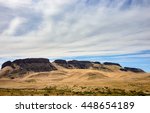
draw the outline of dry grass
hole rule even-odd
[[[130,72],[120,72],[122,71],[114,72],[107,72],[95,70],[81,69],[60,69],[56,71],[55,71],[40,73],[30,73],[23,76],[23,77],[11,79],[9,78],[1,78],[0,81],[0,95],[149,95],[150,93],[150,74],[148,73],[142,73],[138,74]]]

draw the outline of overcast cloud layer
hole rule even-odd
[[[118,55],[133,54],[129,57],[137,56],[135,57],[144,58],[140,56],[144,56],[148,60],[150,60],[150,12],[150,0],[0,0],[0,58],[2,59],[7,58],[38,57],[59,58],[63,57],[92,56],[109,56]]]

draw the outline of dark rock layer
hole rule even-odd
[[[26,59],[18,59],[12,62],[10,61],[5,62],[2,66],[2,69],[6,67],[7,66],[9,66],[13,68],[14,69],[13,73],[24,73],[32,71],[35,72],[43,72],[55,70],[57,69],[49,62],[49,59],[41,58],[28,58]]]
[[[8,62],[3,63],[1,69],[2,69],[7,66],[13,67],[11,66],[13,66],[11,61],[6,61]]]
[[[69,68],[70,67],[80,69],[90,69],[88,68],[92,67],[92,62],[88,61],[83,61],[71,60],[73,61],[68,61]]]
[[[141,69],[137,68],[125,67],[120,69],[122,71],[129,71],[137,73],[144,73],[145,71]]]
[[[110,72],[117,71],[121,70],[119,71],[128,71],[138,73],[145,72],[141,69],[137,68],[133,68],[125,67],[123,68],[120,64],[111,62],[105,62],[102,64],[99,62],[82,61],[73,60],[69,61],[63,60],[55,60],[54,62],[59,65],[65,68],[72,69],[94,69]],[[118,67],[115,67],[116,66]]]
[[[57,59],[59,60],[55,60],[54,62],[59,65],[63,67],[68,68],[68,64],[66,60]]]
[[[57,64],[57,65],[54,66],[53,64],[49,62],[49,59],[43,58],[29,58],[25,59],[18,59],[12,62],[10,61],[8,61],[2,64],[2,69],[6,67],[10,67],[14,70],[8,73],[11,74],[12,74],[16,73],[20,75],[24,74],[28,72],[45,72],[55,70],[57,70],[57,66],[58,65],[68,69],[94,69],[104,71],[110,72],[117,71],[128,71],[138,73],[143,73],[145,72],[141,69],[137,68],[124,67],[124,68],[119,64],[118,63],[106,62],[102,64],[99,62],[82,61],[73,60],[69,61],[58,59],[60,60],[55,60],[54,63]]]
[[[73,69],[73,68],[80,69],[88,69],[93,66],[93,63],[89,61],[81,61],[73,60],[69,61],[63,60],[55,60],[54,63],[55,63],[66,68]]]
[[[117,63],[107,62],[102,63],[105,65],[115,65],[121,67],[121,65]]]

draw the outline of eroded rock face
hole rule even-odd
[[[71,60],[73,61],[68,61],[69,68],[70,67],[80,69],[90,69],[88,68],[92,67],[92,63],[89,61],[83,61]]]
[[[10,61],[6,61],[8,62],[3,63],[1,69],[2,69],[7,66],[13,67],[12,66],[12,62]]]
[[[36,72],[43,72],[55,70],[57,69],[50,63],[48,59],[42,58],[28,58],[26,59],[18,59],[12,62],[10,61],[5,62],[2,66],[2,69],[6,67],[7,66],[12,67],[14,69],[12,73],[15,73],[24,74],[31,71]]]
[[[49,61],[48,59],[42,58],[29,58],[27,59],[21,59],[13,61],[13,64],[15,64],[19,66],[20,66],[21,69],[28,71],[40,72],[51,71],[56,69]]]
[[[129,67],[125,67],[120,69],[122,71],[129,71],[137,73],[145,73],[145,71],[139,68],[133,68]]]
[[[124,71],[128,71],[138,73],[143,73],[145,72],[141,69],[137,68],[124,67],[124,68],[119,64],[118,63],[106,62],[102,64],[99,62],[81,61],[74,60],[68,61],[59,59],[54,61],[55,64],[53,66],[53,64],[49,62],[49,59],[43,58],[28,58],[26,59],[18,59],[12,62],[10,61],[6,61],[8,62],[3,63],[2,67],[1,76],[4,72],[6,76],[7,75],[10,75],[8,76],[19,74],[17,75],[22,75],[27,73],[28,72],[46,72],[54,70],[57,70],[58,66],[57,68],[58,65],[63,67],[69,69],[94,69],[103,71],[108,72]],[[57,65],[55,65],[56,63]]]
[[[102,64],[99,62],[82,61],[73,60],[69,61],[63,60],[55,60],[54,62],[59,65],[65,68],[72,69],[94,69],[108,72],[123,71],[129,71],[137,73],[144,72],[142,69],[134,68],[125,67],[123,68],[120,64],[111,62],[105,62]]]
[[[102,64],[99,62],[91,62],[94,64]]]
[[[55,60],[54,62],[57,64],[66,68],[72,69],[76,68],[74,69],[88,69],[93,66],[92,62],[88,61],[81,61],[73,60],[69,61],[61,60]]]
[[[99,63],[101,62],[96,62],[84,61],[70,60],[72,61],[60,60],[55,60],[54,62],[57,64],[66,68],[72,69],[76,68],[74,69],[95,69],[100,70],[107,71],[111,72],[110,71],[112,72],[113,71],[112,69],[111,71],[112,66],[118,66],[119,67],[118,70],[120,70],[121,65],[116,63],[106,62],[103,64]],[[111,68],[109,68],[110,66]]]
[[[59,65],[63,67],[68,68],[68,62],[65,60],[57,59],[59,60],[55,60],[54,62]]]
[[[121,65],[117,63],[107,62],[102,63],[105,65],[115,65],[121,67]]]

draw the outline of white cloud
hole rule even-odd
[[[66,56],[99,55],[105,55],[122,54],[133,53],[145,50],[150,50],[149,38],[150,34],[150,16],[148,13],[150,10],[150,8],[144,5],[134,5],[138,3],[134,0],[130,8],[124,9],[121,8],[126,0],[113,0],[114,4],[109,4],[108,0],[99,0],[102,2],[92,5],[84,3],[87,0],[80,0],[82,1],[74,0],[57,0],[53,1],[45,0],[40,0],[37,2],[32,2],[28,0],[26,2],[22,2],[18,0],[15,0],[12,2],[8,0],[5,3],[4,0],[0,0],[0,3],[2,3],[9,8],[14,10],[15,14],[13,14],[14,18],[9,21],[9,26],[3,30],[0,39],[0,57],[6,57],[10,56],[15,57],[15,56],[26,57],[57,57]],[[41,23],[36,24],[36,29],[31,28],[28,26],[37,22],[34,18],[35,14],[41,17]],[[28,31],[18,36],[15,36],[16,32],[21,31],[18,29],[24,29],[26,26]],[[143,0],[145,5],[149,0]],[[12,9],[15,7],[17,9]],[[31,20],[33,21],[26,21]]]
[[[60,0],[39,0],[34,7],[35,9],[36,10],[40,12],[44,13],[44,14],[46,17],[50,15],[54,14],[60,11],[61,11],[61,7],[65,5],[70,3],[70,2],[74,0],[62,0],[64,1]]]
[[[0,4],[4,5],[11,8],[23,7],[26,6],[31,5],[32,1],[33,0],[0,0]]]
[[[11,21],[8,27],[3,33],[2,35],[4,36],[11,35],[9,36],[14,35],[18,32],[16,31],[19,30],[22,24],[26,22],[26,19],[24,18],[18,17],[16,17],[12,20]]]

